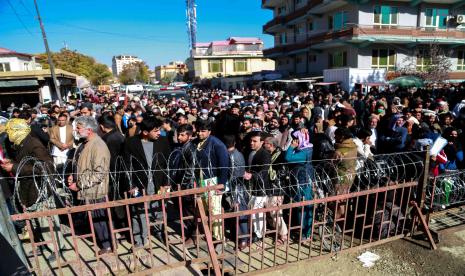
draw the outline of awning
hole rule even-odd
[[[355,83],[358,84],[366,86],[385,86],[389,85],[388,83],[380,82],[369,82],[365,83]]]
[[[312,84],[318,86],[323,86],[334,85],[339,84],[339,82],[321,82],[317,83]]]
[[[22,87],[34,86],[38,86],[39,85],[37,80],[0,80],[0,88]]]

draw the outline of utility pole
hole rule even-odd
[[[50,68],[53,84],[55,90],[55,94],[57,97],[59,101],[60,107],[63,103],[62,100],[63,100],[61,96],[60,85],[56,77],[54,64],[51,55],[49,48],[47,39],[44,27],[41,19],[37,2],[37,0],[34,0],[35,8],[36,8],[37,16],[39,21],[42,34],[45,47]]]

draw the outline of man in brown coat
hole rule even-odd
[[[68,179],[68,184],[70,189],[78,192],[78,199],[83,201],[86,204],[92,204],[105,202],[108,194],[109,187],[110,153],[107,146],[103,140],[97,135],[98,127],[97,121],[92,116],[82,116],[75,119],[77,138],[84,140],[78,148],[74,156],[76,179],[71,176]],[[101,248],[97,255],[107,254],[111,252],[111,242],[108,227],[107,215],[104,209],[92,210],[92,218],[98,244]]]
[[[49,132],[50,136],[50,141],[52,148],[52,154],[55,166],[57,166],[65,164],[67,160],[67,154],[69,150],[73,147],[73,131],[72,127],[68,122],[68,117],[66,113],[60,113],[58,117],[57,124],[51,128]]]

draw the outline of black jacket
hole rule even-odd
[[[125,170],[129,171],[125,178],[127,187],[136,187],[140,189],[147,189],[148,182],[149,169],[140,136],[133,136],[126,140],[123,147],[123,157],[125,166]],[[160,186],[168,185],[167,172],[167,162],[170,152],[170,147],[169,143],[165,137],[159,137],[159,139],[153,142],[153,154],[151,170],[152,172],[152,178],[155,188],[155,192],[159,191]]]
[[[261,148],[255,154],[250,165],[250,171],[252,174],[251,185],[252,195],[259,196],[264,196],[272,194],[272,188],[270,184],[269,177],[269,172],[271,161],[271,154],[263,148]]]
[[[124,198],[123,192],[127,190],[128,187],[124,187],[123,185],[119,185],[117,188],[116,185],[120,184],[122,175],[120,172],[124,170],[122,163],[123,160],[119,159],[122,155],[122,150],[124,143],[125,138],[117,129],[113,129],[113,130],[109,132],[102,136],[102,139],[106,144],[110,152],[111,157],[110,160],[110,181],[109,194],[111,200],[122,198]]]

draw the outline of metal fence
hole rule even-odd
[[[58,209],[47,209],[47,202],[41,211],[11,215],[12,221],[25,221],[30,241],[22,243],[30,270],[37,275],[57,274],[61,275],[150,273],[179,268],[201,271],[218,275],[227,272],[238,274],[265,271],[290,263],[332,255],[340,252],[368,247],[403,237],[414,229],[418,216],[422,222],[421,211],[412,212],[411,202],[418,198],[419,180],[425,169],[424,158],[410,153],[401,155],[380,156],[372,160],[356,160],[359,169],[350,175],[341,175],[332,161],[315,162],[309,171],[309,181],[288,186],[287,193],[262,198],[253,191],[247,191],[246,209],[233,203],[233,211],[225,211],[220,204],[229,196],[217,194],[225,187],[220,185],[182,190],[158,194],[97,203]],[[93,213],[100,210],[104,212],[104,219],[99,222],[107,225],[113,251],[100,255]],[[136,245],[133,221],[138,209],[143,212],[142,221],[149,233],[160,230],[157,234],[149,234],[145,243],[141,246]],[[353,180],[351,190],[342,193],[330,187],[345,177]],[[288,176],[299,178],[299,172],[289,171]],[[188,224],[194,230],[191,236],[187,232]],[[37,226],[42,234],[37,235]]]

